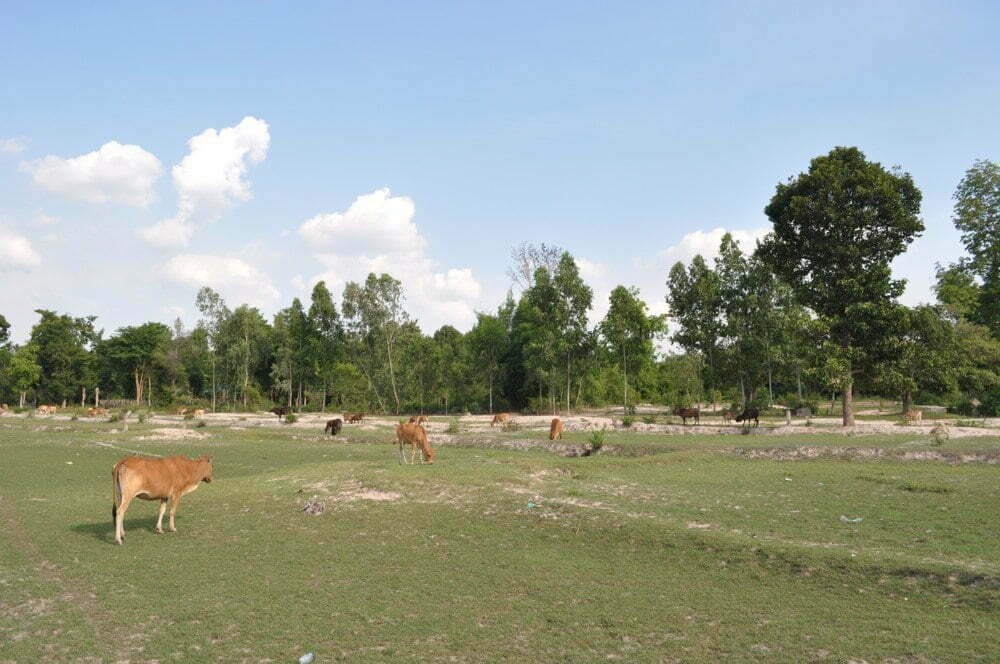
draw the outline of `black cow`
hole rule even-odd
[[[343,423],[340,418],[332,419],[327,421],[324,433],[324,435],[329,434],[335,436],[339,434],[342,428]]]
[[[749,426],[750,419],[754,421],[754,426],[759,426],[759,418],[760,412],[758,408],[754,407],[747,407],[734,419],[738,422],[746,422],[747,426]]]
[[[291,409],[286,406],[279,406],[271,409],[270,411],[278,416],[279,421],[291,412]]]
[[[686,426],[686,420],[689,418],[693,418],[696,424],[700,424],[700,408],[676,408],[672,411],[672,415],[681,417],[684,425]]]

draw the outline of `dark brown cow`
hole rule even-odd
[[[112,513],[115,530],[115,541],[122,545],[124,538],[124,515],[131,501],[136,497],[146,500],[159,500],[160,504],[155,532],[162,533],[162,518],[170,500],[169,530],[175,532],[175,514],[182,496],[198,488],[201,482],[212,482],[214,469],[211,457],[203,456],[193,459],[180,456],[157,459],[133,456],[122,459],[113,467],[113,502]]]
[[[748,427],[750,420],[754,420],[754,427],[759,426],[759,418],[760,412],[758,408],[754,407],[747,407],[734,419],[738,422],[745,422]]]
[[[269,411],[276,414],[279,420],[280,421],[291,412],[290,408],[286,406],[279,406],[274,408]]]
[[[684,425],[686,426],[686,420],[689,418],[693,418],[696,424],[700,424],[700,408],[676,408],[672,411],[672,415],[681,417]]]
[[[335,418],[327,421],[324,433],[324,435],[329,434],[335,436],[339,434],[342,428],[343,421],[339,418]]]
[[[345,417],[347,422],[352,423],[358,423],[363,422],[364,418],[365,417],[363,413],[353,413],[349,414],[345,413]]]

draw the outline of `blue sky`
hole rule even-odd
[[[446,321],[466,329],[474,310],[493,309],[506,290],[510,246],[525,240],[564,246],[579,258],[600,299],[617,283],[637,285],[654,310],[663,310],[664,282],[670,263],[716,244],[717,228],[738,231],[747,244],[769,226],[762,212],[777,182],[806,169],[809,159],[837,145],[857,145],[872,159],[910,171],[924,194],[925,234],[895,266],[910,282],[905,302],[929,300],[934,262],[955,260],[961,249],[951,221],[951,192],[974,158],[1000,158],[1000,6],[996,3],[643,3],[287,4],[216,3],[100,4],[3,3],[0,19],[0,230],[0,309],[23,339],[39,306],[98,318],[106,330],[151,319],[196,321],[193,300],[199,281],[217,287],[232,305],[246,299],[270,314],[325,277],[338,295],[344,279],[360,279],[370,267],[402,277],[412,311],[428,331]]]

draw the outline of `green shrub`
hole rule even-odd
[[[288,413],[284,419],[284,423],[287,425],[293,424],[298,421],[298,416],[294,413]]]
[[[200,420],[196,425],[196,428],[202,428],[207,426],[207,424],[204,420]]]
[[[962,395],[959,399],[947,407],[947,412],[967,416],[971,416],[977,413],[977,408],[969,397]]]
[[[457,418],[450,421],[446,430],[446,433],[451,434],[459,434],[459,424]]]
[[[124,415],[120,411],[116,411],[111,413],[109,417],[108,421],[112,423],[122,421]]]
[[[592,453],[598,451],[603,447],[605,440],[605,430],[594,430],[589,437],[589,442]]]
[[[647,415],[642,417],[642,421],[646,424],[655,424],[657,420],[656,416],[654,415]]]
[[[140,424],[145,422],[148,416],[146,412],[142,411],[144,412],[139,412],[137,416],[137,420]]]
[[[993,390],[983,395],[981,401],[978,411],[981,416],[992,417],[1000,416],[1000,388],[994,388]]]
[[[622,419],[621,423],[623,427],[628,428],[632,426],[634,422],[634,418],[630,415],[625,415]]]

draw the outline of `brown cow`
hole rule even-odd
[[[421,454],[421,463],[425,461],[429,464],[433,464],[433,458],[435,454],[430,445],[427,438],[425,429],[418,424],[412,424],[407,423],[396,426],[396,435],[399,448],[399,460],[401,464],[406,463],[403,450],[404,443],[409,443],[411,447],[411,454],[409,463],[412,464],[418,448],[419,447]]]
[[[429,421],[429,420],[428,416],[422,414],[417,417],[417,422],[418,424],[422,424]]]
[[[124,515],[131,501],[136,497],[146,500],[159,500],[160,504],[155,532],[162,533],[162,520],[169,499],[170,503],[169,530],[175,532],[175,514],[181,497],[197,489],[201,482],[211,482],[213,477],[213,463],[211,457],[203,456],[193,459],[180,456],[157,459],[133,456],[122,459],[113,467],[113,501],[112,514],[115,530],[115,541],[122,545],[124,538]]]
[[[558,418],[553,418],[550,425],[550,431],[549,438],[551,442],[557,439],[561,439],[564,427],[564,423]]]
[[[418,417],[416,416],[411,416],[408,421],[408,423],[413,424],[419,423],[418,422]]]
[[[915,422],[922,422],[922,410],[910,410],[905,412],[905,417],[908,424]]]
[[[37,407],[37,413],[40,415],[51,415],[55,413],[58,409],[58,407],[54,405],[42,405]]]
[[[200,418],[204,416],[205,412],[204,409],[195,409],[193,412],[193,416],[196,418]]]
[[[678,416],[682,418],[682,422],[686,427],[686,420],[689,418],[693,418],[696,424],[700,424],[700,408],[675,408],[672,412],[673,416]]]
[[[348,423],[358,423],[363,422],[364,418],[365,417],[363,413],[351,413],[347,418]]]
[[[498,423],[502,425],[503,424],[511,420],[511,415],[508,413],[497,413],[493,418],[491,424],[491,428]]]
[[[326,426],[324,431],[324,435],[329,434],[335,436],[339,434],[342,428],[343,421],[339,418],[335,418],[327,421]]]
[[[724,410],[721,414],[722,420],[723,418],[724,423],[731,423],[736,414],[730,410]]]
[[[88,417],[106,416],[109,414],[106,408],[100,407],[90,407],[87,412]]]
[[[182,407],[177,410],[176,414],[181,416],[186,415],[189,409],[186,407]]]

